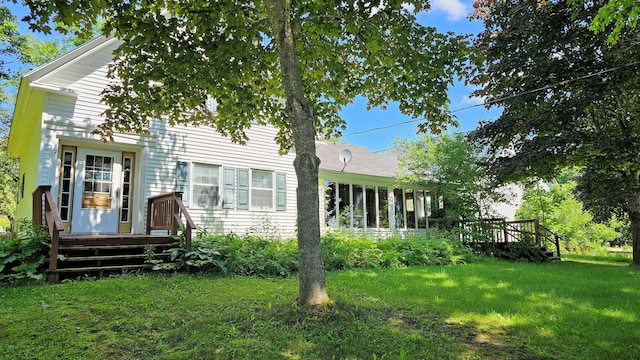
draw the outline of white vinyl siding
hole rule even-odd
[[[49,157],[55,160],[60,143],[72,146],[112,149],[116,148],[136,153],[135,189],[131,215],[133,233],[144,233],[147,198],[176,191],[183,192],[183,201],[197,226],[216,232],[244,234],[266,218],[272,223],[277,223],[282,237],[294,237],[296,232],[296,194],[297,180],[293,165],[295,154],[279,155],[279,145],[274,141],[278,134],[278,129],[271,126],[255,126],[245,131],[249,140],[246,145],[235,144],[212,128],[179,125],[171,126],[165,122],[154,120],[150,122],[150,135],[115,134],[113,143],[103,143],[97,136],[90,134],[96,125],[102,123],[105,105],[100,102],[100,94],[111,81],[105,78],[113,50],[117,45],[117,41],[105,45],[92,54],[83,57],[36,80],[42,84],[68,89],[76,95],[71,96],[49,91],[44,98],[42,119],[47,140],[43,140],[43,150],[50,152]],[[217,190],[217,200],[209,198],[208,203],[216,203],[216,207],[201,207],[195,190],[203,190],[200,186],[216,186],[211,184],[194,184],[196,164],[210,164],[218,167]],[[268,211],[265,216],[265,208],[252,206],[252,169],[266,170],[272,177],[270,189],[264,189],[263,199],[269,198]],[[33,161],[40,164],[38,171],[27,172],[25,193],[30,194],[37,184],[55,183],[61,167],[54,162],[48,168],[43,161]],[[25,216],[31,216],[31,206],[24,210]],[[40,140],[40,134],[34,132],[36,140]],[[39,157],[46,160],[44,154]]]

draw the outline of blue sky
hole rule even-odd
[[[366,101],[358,98],[355,103],[344,109],[341,114],[347,123],[347,129],[343,133],[342,141],[356,145],[364,146],[373,151],[388,149],[397,138],[415,138],[417,122],[407,123],[412,119],[399,113],[397,107],[392,104],[385,110],[377,109],[366,111]],[[431,0],[431,10],[425,13],[420,13],[417,18],[423,25],[437,27],[442,33],[450,31],[462,34],[476,34],[483,29],[480,21],[469,21],[468,16],[472,11],[472,0]],[[487,110],[482,106],[476,106],[469,109],[456,111],[455,114],[460,125],[458,128],[450,128],[449,132],[473,130],[480,120],[490,120],[499,117],[500,111],[495,109]],[[481,100],[469,96],[473,88],[466,86],[462,83],[458,83],[450,89],[450,110],[453,111],[481,104]],[[9,3],[8,5],[19,19],[26,15],[26,11],[22,6]],[[26,30],[27,26],[22,22],[21,29]],[[386,127],[399,123],[406,123],[398,126]],[[370,130],[381,127],[385,128],[380,130]]]
[[[366,111],[366,100],[360,99],[345,109],[341,114],[347,123],[347,130],[343,132],[342,141],[356,145],[364,146],[373,151],[388,149],[396,138],[415,138],[417,122],[371,131],[367,130],[410,121],[411,118],[403,115],[398,111],[397,106],[391,106],[385,111],[378,109]],[[442,32],[452,31],[463,34],[476,34],[482,30],[482,23],[478,21],[469,21],[468,16],[472,11],[472,0],[431,0],[431,10],[418,16],[418,21],[427,26],[434,26]],[[471,108],[454,112],[460,125],[456,128],[449,128],[449,132],[474,130],[480,120],[489,120],[497,118],[500,114],[500,110],[495,109],[487,110],[482,105]],[[450,110],[453,111],[482,103],[482,99],[469,98],[473,88],[465,86],[463,82],[457,84],[450,89]],[[367,132],[356,134],[349,134],[363,131]]]

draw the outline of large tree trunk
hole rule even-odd
[[[318,179],[319,160],[316,155],[315,146],[315,133],[313,107],[306,101],[302,84],[302,78],[297,58],[293,25],[290,20],[289,13],[290,0],[268,0],[267,5],[272,28],[276,41],[286,98],[287,114],[293,130],[293,138],[296,154],[294,165],[296,171],[298,183],[297,194],[297,211],[299,266],[300,279],[298,304],[305,306],[313,306],[323,304],[329,301],[326,289],[320,237]]]
[[[631,186],[631,190],[627,195],[627,212],[629,217],[632,237],[633,259],[632,264],[636,266],[640,266],[640,187],[636,182],[635,186]]]

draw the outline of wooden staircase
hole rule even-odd
[[[493,253],[494,255],[521,256],[530,260],[553,261],[561,260],[560,245],[560,237],[542,225],[538,219],[507,221],[503,219],[482,219],[474,221],[467,221],[460,224],[462,241],[467,244],[486,253]]]
[[[125,271],[140,271],[150,267],[148,260],[169,257],[168,253],[162,252],[176,245],[177,240],[172,236],[130,235],[61,235],[59,242],[56,268],[47,270],[49,282],[57,282],[64,278],[71,278],[87,274],[94,275],[100,277],[110,273],[119,273]]]
[[[58,282],[63,274],[67,276],[76,276],[89,273],[96,273],[99,277],[109,272],[136,271],[152,267],[147,261],[170,256],[162,251],[177,244],[178,228],[183,229],[184,247],[190,251],[192,235],[195,225],[182,201],[182,192],[176,192],[154,196],[147,199],[146,216],[146,234],[90,235],[63,235],[64,227],[49,185],[41,185],[32,193],[33,209],[33,224],[47,228],[51,239],[51,246],[47,271],[49,283]],[[150,235],[165,231],[167,235]]]

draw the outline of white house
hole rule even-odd
[[[150,135],[116,134],[113,142],[105,142],[91,133],[104,119],[100,94],[108,85],[107,70],[119,41],[112,38],[99,37],[55,60],[26,74],[21,81],[7,150],[20,161],[19,189],[17,218],[31,218],[33,205],[31,194],[40,185],[50,186],[65,232],[69,234],[141,234],[145,232],[148,197],[178,191],[183,193],[183,201],[196,224],[216,231],[244,233],[267,221],[284,236],[293,237],[296,230],[296,176],[293,166],[294,154],[278,155],[279,146],[274,141],[277,129],[259,125],[247,131],[248,145],[237,145],[210,128],[186,126],[170,127],[160,120],[152,124]],[[442,202],[426,189],[400,189],[393,186],[397,162],[391,153],[372,153],[362,147],[317,142],[317,153],[321,160],[321,222],[324,228],[339,226],[369,231],[412,230],[427,229],[433,211],[441,208]],[[346,162],[338,156],[346,150],[351,152],[351,161]]]

